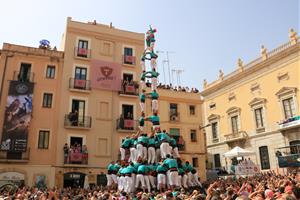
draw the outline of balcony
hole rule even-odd
[[[136,61],[136,57],[134,56],[127,55],[123,55],[122,60],[123,62],[122,63],[126,65],[135,65]]]
[[[89,80],[83,80],[74,78],[70,78],[69,81],[69,89],[79,91],[77,90],[82,91],[84,91],[89,92],[91,89],[91,81]]]
[[[75,47],[74,49],[74,53],[75,57],[86,58],[91,58],[91,51],[90,49]]]
[[[300,144],[294,144],[296,145],[292,145],[284,147],[278,148],[276,152],[276,156],[278,159],[278,164],[280,168],[289,167],[300,167]]]
[[[172,122],[179,122],[180,121],[179,112],[175,111],[170,111],[169,114],[169,121]]]
[[[282,131],[295,128],[300,127],[300,116],[294,116],[296,117],[292,117],[282,121],[282,122],[279,123],[279,130]]]
[[[68,113],[70,114],[66,114],[64,120],[64,127],[66,128],[83,129],[89,129],[91,128],[92,118],[89,116],[76,116],[76,114],[74,113]]]
[[[34,75],[36,75],[32,72],[24,74],[23,74],[19,71],[14,71],[13,78],[14,81],[27,82],[32,82],[33,84],[34,80]]]
[[[78,152],[74,152],[70,151],[69,153],[65,155],[64,153],[64,165],[88,165],[88,153]]]
[[[139,85],[137,81],[132,81],[128,83],[127,81],[123,80],[122,79],[121,86],[121,91],[118,93],[124,95],[129,95],[138,96],[139,94]]]
[[[240,131],[236,133],[232,133],[230,134],[224,135],[225,139],[225,143],[226,142],[229,143],[227,142],[241,141],[246,140],[248,137],[247,133],[244,131]]]
[[[0,163],[22,163],[29,162],[30,154],[30,148],[27,148],[25,152],[16,152],[4,151],[0,151]]]
[[[118,120],[117,118],[117,122],[116,120],[117,125],[116,129],[121,132],[133,132],[137,131],[138,124],[137,120],[129,119],[119,118]]]

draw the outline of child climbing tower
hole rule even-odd
[[[158,78],[159,74],[157,71],[157,60],[158,56],[159,55],[155,54],[154,48],[155,44],[155,37],[156,29],[152,29],[151,25],[150,28],[147,32],[146,35],[146,48],[141,58],[141,62],[140,62],[142,70],[140,85],[141,85],[140,96],[141,116],[139,122],[139,132],[143,132],[144,130],[145,112],[145,100],[147,96],[151,98],[151,108],[152,114],[148,117],[145,119],[148,120],[152,123],[152,132],[154,133],[160,129],[160,122],[158,114],[158,100],[159,96],[157,92]],[[151,92],[149,93],[145,93],[146,91],[146,82],[145,84],[146,78],[151,79]],[[150,63],[151,69],[147,69],[145,61],[150,61]]]

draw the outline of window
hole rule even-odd
[[[88,56],[88,41],[84,40],[80,40],[78,41],[77,56],[82,57],[83,57],[87,58]]]
[[[27,82],[32,81],[31,78],[32,78],[31,75],[31,64],[27,63],[21,63],[20,70],[18,75],[18,79],[16,80],[23,82]]]
[[[124,50],[124,63],[127,64],[134,64],[133,49],[131,48],[125,47]]]
[[[81,67],[76,67],[75,70],[75,79],[78,80],[86,80],[87,76],[87,68]]]
[[[269,160],[268,147],[266,146],[261,146],[260,148],[259,146],[260,160],[261,164],[261,168],[262,170],[266,169],[270,169],[270,164]]]
[[[194,105],[190,105],[189,107],[190,113],[190,115],[195,115],[196,114],[195,111],[195,106]]]
[[[213,139],[219,138],[218,137],[218,122],[213,122],[211,125],[212,129],[212,133]]]
[[[286,120],[287,119],[295,116],[295,107],[293,99],[293,97],[289,97],[291,98],[285,99],[282,101],[283,105],[283,107]]]
[[[53,94],[49,93],[44,93],[43,98],[43,107],[47,108],[51,108],[52,106],[52,102]]]
[[[198,163],[198,158],[194,157],[193,159],[192,157],[192,161],[193,167],[198,167],[199,166]]]
[[[210,109],[215,109],[216,108],[216,104],[214,103],[213,103],[209,105]]]
[[[238,133],[239,129],[238,131],[238,116],[236,115],[231,117],[231,121],[232,133]]]
[[[41,130],[39,132],[38,144],[38,148],[41,149],[48,149],[49,145],[49,137],[50,133],[49,131]]]
[[[46,74],[46,78],[50,79],[54,79],[55,77],[55,66],[49,65],[48,64]]]
[[[217,168],[221,168],[220,154],[214,154],[214,167]]]
[[[191,130],[190,133],[190,137],[192,142],[197,142],[197,137],[196,130]]]
[[[256,126],[256,128],[260,128],[264,127],[263,119],[263,115],[262,112],[263,108],[261,107],[259,108],[258,108],[254,110],[255,114]]]

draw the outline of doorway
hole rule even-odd
[[[78,172],[68,172],[70,173],[65,173],[64,176],[64,188],[68,187],[75,188],[83,188],[84,186],[84,184],[85,174]]]
[[[82,146],[83,144],[83,138],[81,137],[73,137],[73,135],[70,139],[70,146],[78,145]]]

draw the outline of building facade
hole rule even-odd
[[[253,151],[255,155],[249,156],[260,168],[260,170],[278,169],[278,161],[276,155],[278,148],[286,146],[295,145],[300,143],[300,122],[299,118],[300,112],[299,108],[300,102],[299,92],[300,80],[299,76],[300,72],[300,46],[299,39],[295,34],[291,34],[289,42],[269,52],[262,46],[261,53],[261,57],[245,65],[239,58],[237,66],[238,69],[231,73],[224,76],[220,70],[219,79],[209,84],[204,81],[204,89],[201,93],[204,101],[203,105],[206,136],[209,166],[213,168],[222,168],[229,169],[233,161],[224,157],[223,154],[228,151],[237,146]]]
[[[54,177],[55,173],[55,160],[58,125],[57,123],[59,107],[59,99],[61,87],[60,82],[62,75],[63,59],[64,55],[63,52],[45,49],[28,47],[4,43],[1,51],[0,49],[0,72],[1,76],[0,105],[1,142],[0,161],[0,184],[4,182],[14,182],[21,185],[54,185],[55,181]]]

